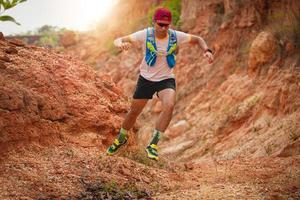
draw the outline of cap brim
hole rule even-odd
[[[171,23],[171,21],[165,20],[155,20],[156,23],[168,24],[169,26]]]

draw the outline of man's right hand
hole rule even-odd
[[[125,51],[128,50],[131,46],[131,44],[127,42],[126,42],[122,43],[122,44],[118,46],[119,50],[123,51],[124,49]]]
[[[124,50],[128,50],[130,48],[131,44],[128,42],[122,42],[122,40],[123,39],[119,38],[115,40],[114,41],[114,45],[119,48],[120,51]]]

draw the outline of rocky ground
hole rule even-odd
[[[0,181],[2,186],[0,193],[1,199],[130,199],[296,199],[300,197],[299,181],[300,177],[300,157],[276,158],[241,159],[219,161],[213,158],[209,162],[197,163],[180,163],[171,161],[163,157],[158,163],[147,159],[145,154],[141,149],[132,147],[124,149],[118,156],[108,157],[96,147],[82,147],[68,143],[62,143],[55,146],[46,147],[33,146],[29,148],[18,149],[10,154],[8,158],[0,164],[1,177]]]

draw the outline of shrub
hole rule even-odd
[[[41,37],[35,44],[39,46],[48,47],[57,47],[60,45],[59,40],[59,35],[63,33],[64,31],[68,31],[66,29],[57,27],[56,26],[44,25],[36,30],[36,34],[41,36]]]
[[[300,15],[294,11],[293,12],[292,10],[287,12],[281,11],[276,12],[269,15],[268,16],[267,21],[268,19],[268,25],[266,29],[274,34],[280,40],[285,41],[289,40],[293,42],[298,49],[300,48]]]
[[[235,0],[236,6],[239,8],[243,7],[245,5],[246,1],[244,0]]]
[[[218,14],[223,15],[225,12],[224,3],[222,2],[220,3],[218,3],[215,8],[215,13]]]
[[[139,148],[140,149],[134,149],[136,150],[124,152],[123,156],[128,158],[129,159],[134,160],[134,161],[142,164],[148,166],[152,167],[156,167],[160,169],[171,170],[172,167],[171,166],[170,167],[171,163],[167,163],[167,161],[161,157],[159,161],[154,161],[148,158],[145,151],[143,149]]]
[[[112,180],[108,182],[101,181],[89,183],[85,183],[84,187],[85,191],[81,192],[81,193],[78,197],[78,199],[149,199],[150,195],[144,190],[139,189],[136,185],[136,184],[129,182],[123,185],[118,185],[116,181]]]
[[[18,25],[20,25],[20,23],[19,23],[12,17],[8,15],[3,15],[1,14],[3,13],[7,10],[12,8],[21,3],[25,2],[27,0],[0,0],[0,15],[1,15],[3,16],[0,16],[0,21],[8,21],[13,22]]]
[[[172,24],[178,28],[180,25],[181,6],[181,0],[168,0],[161,3],[156,6],[153,6],[148,12],[148,21],[151,26],[152,22],[152,18],[155,10],[160,7],[168,8],[171,11],[172,15]]]

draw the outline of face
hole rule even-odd
[[[156,31],[161,32],[167,32],[169,28],[170,24],[170,22],[165,20],[156,20],[154,23],[155,29]]]

